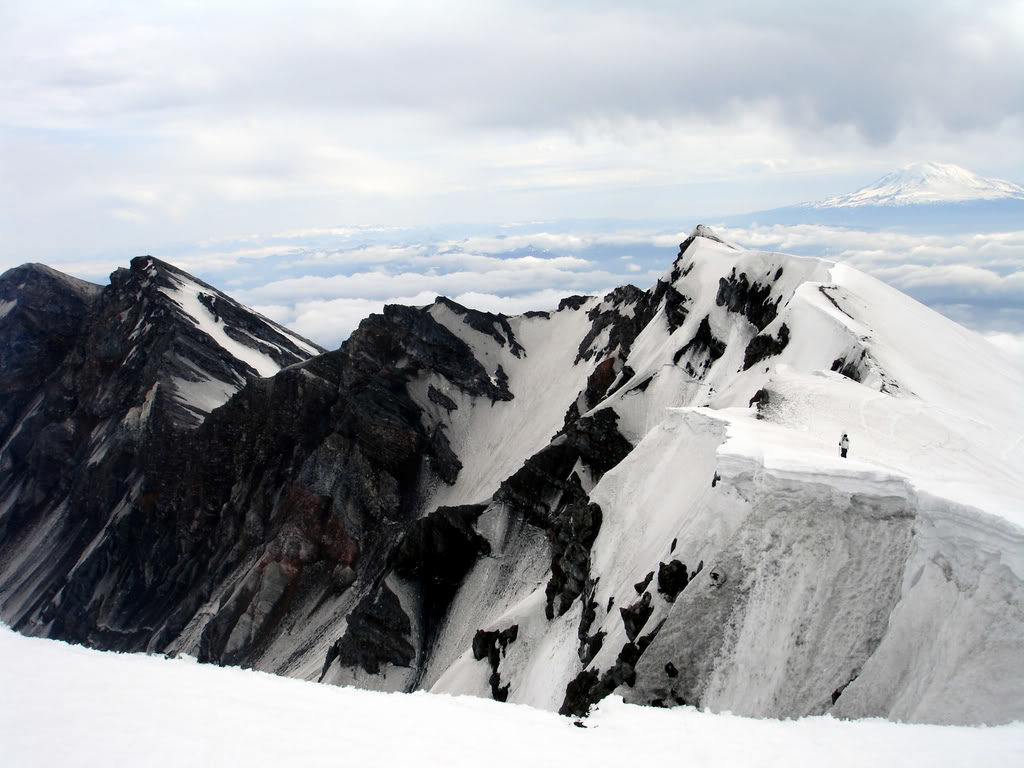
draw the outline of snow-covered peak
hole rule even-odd
[[[1024,200],[1024,188],[1011,182],[994,178],[983,177],[954,164],[927,162],[919,162],[907,165],[882,177],[873,183],[849,194],[835,196],[810,205],[817,208],[840,208],[867,205],[899,206],[923,203],[943,203],[979,200],[1014,199]]]
[[[116,276],[74,360],[90,366],[68,378],[82,410],[67,420],[63,382],[17,411],[22,437],[0,451],[0,507],[43,521],[22,538],[0,540],[0,617],[32,632],[198,656],[335,684],[480,695],[581,716],[610,692],[653,706],[688,705],[762,717],[824,714],[949,723],[997,723],[1024,718],[1024,513],[1023,372],[976,335],[846,264],[741,248],[699,226],[682,244],[671,268],[647,290],[624,285],[601,297],[569,297],[556,310],[512,317],[470,310],[444,298],[427,307],[390,306],[366,319],[339,350],[296,366],[279,357],[292,341],[194,277],[144,256]],[[88,521],[72,540],[52,535],[67,519]],[[289,366],[272,380],[255,379],[262,367]],[[13,464],[32,451],[41,458],[35,465]]]

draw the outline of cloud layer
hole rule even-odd
[[[396,224],[599,216],[644,217],[751,210],[819,197],[859,185],[905,161],[931,158],[954,161],[988,175],[1023,179],[1024,77],[1024,13],[1019,2],[808,3],[804,2],[482,3],[237,3],[34,3],[13,1],[0,8],[0,220],[8,242],[0,258],[13,261],[149,251],[161,244],[312,227],[324,222]]]
[[[562,297],[572,294],[600,294],[627,282],[646,289],[668,269],[688,231],[611,223],[588,230],[552,222],[547,225],[518,225],[493,234],[481,232],[458,238],[448,231],[321,229],[286,233],[263,240],[207,243],[157,255],[191,271],[268,316],[329,347],[337,346],[366,315],[390,303],[424,305],[443,294],[471,307],[509,314],[554,308]],[[1015,350],[1012,339],[1024,337],[1024,231],[940,235],[885,231],[864,231],[817,225],[718,228],[724,238],[750,248],[822,257],[848,264],[878,277],[967,326],[999,338],[1004,349]],[[93,261],[60,265],[68,272],[101,282],[116,263]]]

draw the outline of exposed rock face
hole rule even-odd
[[[17,419],[40,391],[47,377],[55,371],[74,346],[85,327],[91,311],[102,289],[98,286],[66,276],[43,265],[32,264],[12,269],[0,276],[0,315],[5,331],[0,337],[0,391],[3,395],[0,405],[0,440],[6,440]]]
[[[636,667],[644,651],[657,634],[656,630],[636,643],[631,641],[624,644],[619,652],[614,664],[601,675],[594,668],[583,671],[567,686],[566,695],[559,709],[559,713],[568,716],[586,716],[594,705],[619,687],[633,688],[637,680]],[[647,702],[654,706],[666,706],[665,702]],[[683,704],[683,700],[674,700],[670,704]]]
[[[672,560],[667,563],[659,563],[657,584],[659,592],[663,594],[669,602],[674,602],[679,593],[687,586],[690,577],[686,565],[678,560]],[[699,569],[693,573],[694,577]]]
[[[546,614],[550,620],[556,615],[561,616],[583,592],[590,575],[590,549],[600,529],[602,516],[601,507],[589,502],[589,498],[583,490],[577,476],[573,474],[562,498],[562,504],[554,523],[552,531],[552,573],[545,590],[547,599]]]
[[[605,296],[602,304],[590,310],[588,317],[592,323],[590,330],[580,343],[577,360],[588,360],[597,355],[598,359],[620,347],[627,351],[644,324],[642,319],[608,310],[634,306],[639,302],[646,298],[646,294],[631,284],[616,289]],[[607,343],[601,348],[595,347],[595,341],[607,331]]]
[[[747,370],[768,357],[777,355],[783,351],[789,342],[790,336],[788,327],[784,322],[779,329],[777,338],[766,334],[761,334],[753,338],[745,349],[743,367]]]
[[[409,641],[411,633],[411,624],[397,597],[386,585],[377,592],[376,599],[360,603],[349,617],[349,630],[334,646],[339,663],[343,665],[358,665],[371,674],[377,674],[384,663],[404,667],[409,666],[415,657],[414,650]]]
[[[452,597],[465,575],[480,556],[490,555],[490,543],[474,529],[473,524],[487,506],[482,504],[457,507],[440,507],[426,516],[414,521],[394,551],[392,559],[395,572],[422,585],[423,605],[421,624],[428,636],[433,629],[432,624],[444,616]]]
[[[9,441],[9,461],[0,477],[0,490],[9,505],[0,549],[16,553],[44,528],[51,528],[54,546],[46,554],[46,570],[11,569],[4,573],[5,594],[18,593],[17,610],[5,617],[26,632],[45,625],[47,634],[109,647],[131,649],[165,643],[195,610],[179,602],[184,593],[216,564],[205,558],[213,528],[205,528],[218,486],[230,481],[225,470],[245,451],[233,442],[219,453],[217,444],[195,434],[196,422],[257,373],[250,364],[239,360],[205,331],[239,336],[231,348],[251,351],[253,361],[292,363],[308,358],[317,348],[245,310],[210,287],[153,258],[134,259],[131,269],[114,272],[110,286],[91,298],[89,315],[79,322],[82,329],[60,367],[43,384],[39,409],[25,415]],[[182,519],[162,507],[172,488],[186,497],[190,493],[204,499]],[[196,304],[204,314],[215,304],[220,319],[190,316],[174,297],[183,297],[182,285],[194,286]],[[282,581],[268,572],[262,600]],[[282,414],[282,432],[296,429],[290,418]],[[20,329],[4,326],[17,339]],[[301,407],[316,408],[315,397]],[[271,400],[283,387],[265,395]],[[240,425],[231,424],[232,439]],[[204,599],[194,592],[191,601]],[[154,634],[166,622],[170,627]]]
[[[512,625],[500,631],[494,630],[478,630],[473,638],[472,649],[474,659],[479,660],[487,659],[492,671],[488,681],[491,691],[492,698],[498,701],[507,701],[510,685],[501,686],[501,680],[499,668],[500,662],[506,653],[508,646],[518,638],[518,625]]]
[[[514,398],[501,365],[490,375],[464,341],[423,310],[394,306],[365,320],[341,350],[302,360],[317,348],[253,315],[206,284],[148,256],[115,273],[108,288],[91,287],[43,268],[24,267],[4,276],[12,296],[5,331],[10,376],[27,382],[2,403],[21,423],[7,445],[3,490],[9,500],[0,547],[10,552],[53,523],[59,532],[46,569],[12,569],[4,574],[5,618],[21,630],[122,650],[171,648],[190,636],[202,660],[256,665],[292,617],[342,595],[338,616],[349,612],[347,629],[330,648],[331,660],[376,674],[384,663],[407,666],[429,649],[429,638],[465,573],[490,546],[472,527],[484,505],[442,508],[417,520],[424,486],[455,483],[462,465],[447,439],[445,424],[426,425],[407,385],[425,374],[441,376],[456,391],[494,403]],[[603,468],[624,448],[603,439],[614,433],[614,412],[569,425],[566,454]],[[474,312],[445,299],[438,304],[518,357],[525,354],[506,318]],[[383,579],[391,574],[417,586],[416,627]],[[290,365],[272,378],[258,378],[254,365],[232,352],[244,341],[273,366]],[[211,383],[222,392],[222,403],[189,396],[190,386]],[[451,414],[456,401],[431,384],[429,400]],[[38,396],[42,385],[43,405],[27,415],[23,391]],[[55,296],[63,301],[42,323],[39,307],[56,306]],[[559,484],[569,472],[557,470]]]
[[[744,272],[737,276],[735,270],[728,277],[720,278],[719,287],[715,302],[720,306],[725,306],[731,311],[744,315],[760,331],[773,321],[778,313],[779,299],[771,301],[772,285],[756,282],[751,283]],[[781,276],[781,272],[776,274],[776,279]]]
[[[696,354],[704,357],[701,373],[724,354],[726,347],[725,343],[715,337],[710,325],[708,317],[703,318],[692,339],[679,349],[673,358],[673,362],[678,364],[681,358],[688,354]],[[687,371],[692,375],[697,375],[697,371],[691,368]]]

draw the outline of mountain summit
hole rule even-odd
[[[0,277],[0,369],[17,368],[17,384],[0,393],[0,618],[19,632],[120,650],[178,653],[333,684],[482,696],[581,715],[609,693],[652,706],[690,705],[754,716],[789,717],[824,713],[946,723],[995,723],[1024,718],[1024,402],[1024,374],[984,339],[843,263],[738,248],[699,226],[649,290],[624,285],[601,297],[567,296],[555,310],[511,316],[475,311],[443,297],[426,307],[391,306],[365,319],[339,349],[323,353],[177,269],[142,257],[101,289],[62,280],[32,267]],[[849,433],[849,457],[838,451],[842,434]]]
[[[999,179],[983,177],[956,165],[931,162],[920,162],[907,165],[852,193],[832,197],[809,205],[818,208],[841,208],[870,205],[877,206],[903,206],[924,203],[944,203],[986,200],[1013,199],[1024,200],[1024,188],[1011,182]]]

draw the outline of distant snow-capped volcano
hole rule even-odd
[[[956,165],[930,162],[921,162],[907,165],[882,177],[873,183],[849,194],[835,196],[808,206],[818,208],[843,208],[868,205],[877,206],[902,206],[923,203],[944,203],[980,200],[1015,199],[1024,200],[1024,188],[1011,182],[999,179],[983,177]]]

